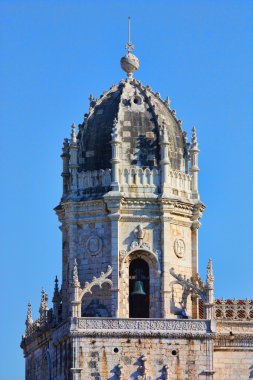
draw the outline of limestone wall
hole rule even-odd
[[[246,348],[243,348],[235,350],[232,348],[230,349],[217,351],[216,349],[214,352],[214,370],[215,368],[214,380],[246,380],[253,379],[253,348],[250,350]]]
[[[73,368],[74,361],[79,374],[75,379],[84,380],[115,380],[119,379],[119,367],[122,380],[138,379],[138,376],[145,374],[147,380],[169,379],[172,380],[206,380],[206,376],[205,372],[209,362],[209,358],[207,354],[208,340],[190,339],[141,338],[126,338],[79,337],[74,340],[72,345],[70,339],[59,342],[55,345],[51,343],[43,348],[37,350],[26,359],[27,367],[26,376],[26,380],[33,380],[38,379],[49,380],[51,376],[55,380],[72,380],[72,374],[70,368]],[[76,356],[76,361],[73,356],[73,351]]]
[[[204,372],[207,366],[208,358],[206,354],[207,350],[207,341],[181,339],[181,340],[172,339],[124,338],[119,339],[115,338],[109,338],[107,339],[94,337],[94,339],[81,338],[79,342],[80,343],[79,350],[83,351],[79,363],[79,367],[82,368],[81,380],[91,379],[112,380],[117,378],[118,365],[120,363],[122,380],[136,379],[143,374],[142,369],[143,363],[142,358],[145,357],[145,373],[148,379],[166,379],[165,374],[166,370],[169,379],[174,380],[184,380],[206,379]],[[165,367],[168,366],[167,371]]]

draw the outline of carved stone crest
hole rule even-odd
[[[102,246],[102,239],[95,235],[93,235],[89,237],[86,243],[86,248],[88,253],[92,256],[96,256],[101,252]]]
[[[179,239],[177,238],[174,243],[174,251],[175,253],[178,258],[182,258],[184,256],[185,250],[185,244],[183,239]]]

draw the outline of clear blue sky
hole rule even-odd
[[[127,16],[132,15],[132,36],[141,65],[135,77],[159,92],[165,98],[168,94],[186,131],[196,125],[201,150],[200,163],[200,185],[202,200],[207,206],[202,222],[199,246],[200,272],[203,277],[208,258],[212,256],[214,264],[216,297],[253,298],[252,274],[253,262],[252,242],[253,230],[252,216],[253,212],[252,190],[253,184],[252,164],[253,116],[253,2],[245,0],[210,1],[206,0],[122,1],[5,1],[0,2],[1,54],[0,72],[1,166],[1,305],[1,359],[0,378],[6,380],[24,380],[24,363],[19,345],[24,328],[27,300],[32,301],[34,319],[38,316],[41,287],[45,287],[52,298],[54,276],[61,273],[61,236],[53,209],[57,205],[61,195],[61,149],[63,138],[69,136],[71,123],[80,123],[88,107],[88,95],[92,93],[97,96],[124,77],[119,65],[119,59],[125,52],[124,48],[127,38]]]

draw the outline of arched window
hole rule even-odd
[[[149,274],[149,266],[146,261],[140,258],[138,258],[131,261],[129,268],[129,318],[149,318],[149,302],[150,296],[149,298],[150,293]]]

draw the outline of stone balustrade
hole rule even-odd
[[[174,188],[181,191],[185,191],[186,193],[190,193],[191,191],[192,176],[183,172],[170,170],[169,173],[169,180],[168,178],[169,186],[172,188]]]
[[[138,191],[140,192],[144,190],[145,189],[152,189],[152,191],[158,187],[160,183],[160,172],[156,169],[155,168],[151,170],[148,168],[144,169],[140,168],[133,168],[129,169],[125,168],[124,170],[120,170],[120,182],[122,190],[123,191],[128,191],[138,187]]]
[[[235,300],[237,299],[228,300],[221,298],[223,299],[216,299],[215,302],[215,318],[218,320],[239,320],[237,321],[253,320],[253,300]]]
[[[101,168],[101,170],[87,171],[83,171],[79,173],[78,174],[78,181],[79,189],[84,190],[91,188],[98,187],[107,187],[111,185],[111,169],[102,170]]]
[[[151,169],[148,168],[144,169],[136,167],[135,168],[119,170],[119,178],[121,189],[121,191],[134,191],[135,187],[140,192],[153,192],[158,190],[161,183],[160,172],[157,168]],[[88,189],[100,187],[108,188],[111,184],[111,169],[101,170],[87,171],[86,172],[82,171],[78,174],[78,188],[84,191]],[[180,192],[183,192],[188,195],[191,191],[192,176],[183,172],[170,170],[168,178],[168,184],[172,191],[175,189]]]

